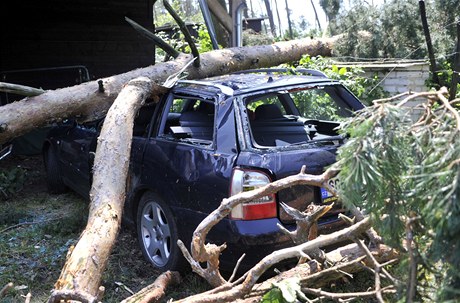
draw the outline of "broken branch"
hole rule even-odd
[[[0,92],[3,92],[16,94],[29,97],[33,96],[37,96],[45,92],[44,90],[26,86],[21,85],[2,82],[0,82]]]
[[[243,192],[223,200],[219,207],[206,217],[198,226],[194,231],[191,246],[191,255],[195,261],[193,264],[203,262],[207,262],[207,268],[203,269],[201,265],[199,270],[192,264],[192,268],[212,285],[215,287],[227,283],[222,277],[219,270],[219,257],[221,252],[225,249],[224,245],[218,246],[211,244],[205,244],[206,237],[209,231],[223,218],[230,214],[231,210],[237,205],[254,199],[263,196],[269,195],[277,192],[282,189],[299,184],[307,184],[315,186],[329,188],[328,180],[332,175],[336,175],[338,172],[334,167],[327,170],[321,175],[312,175],[304,173],[306,169],[304,165],[299,174],[278,180],[258,189],[253,190],[249,192]]]
[[[174,10],[167,0],[163,0],[163,4],[166,9],[174,19],[179,27],[181,31],[184,35],[184,37],[188,44],[191,50],[193,57],[197,59],[193,63],[195,67],[199,67],[200,63],[199,57],[199,53],[195,43],[194,42],[190,33],[186,26],[186,25]]]
[[[179,273],[175,272],[167,271],[158,276],[154,282],[150,285],[144,288],[135,294],[120,302],[123,303],[146,303],[157,302],[164,297],[166,288],[171,285],[179,284],[181,279]]]
[[[350,299],[363,298],[368,298],[376,296],[377,292],[376,290],[372,291],[362,292],[340,293],[335,293],[324,291],[320,289],[308,288],[302,288],[302,292],[324,298],[330,299],[341,302],[343,302],[338,300]],[[381,291],[383,293],[397,293],[393,286],[387,286],[389,287],[382,288]]]
[[[151,32],[134,21],[127,17],[125,17],[125,20],[140,34],[146,38],[150,40],[156,45],[166,52],[169,55],[174,58],[177,58],[180,54],[180,53],[160,38]]]
[[[299,277],[301,287],[312,287],[319,288],[328,286],[330,282],[338,280],[344,276],[350,277],[352,274],[363,270],[363,264],[369,264],[367,257],[357,244],[353,243],[335,249],[327,253],[326,257],[334,266],[323,269],[319,263],[314,260],[297,266],[265,281],[254,286],[250,293],[242,300],[236,301],[239,303],[251,303],[257,301],[267,292],[272,288],[274,283],[293,277]],[[372,254],[379,262],[385,262],[390,259],[397,260],[398,256],[398,252],[383,244],[376,247],[371,248]]]
[[[230,289],[218,293],[208,292],[181,300],[178,302],[230,302],[249,294],[258,280],[264,272],[274,264],[290,258],[294,258],[300,256],[299,251],[303,251],[305,253],[315,249],[343,241],[361,234],[371,226],[370,219],[366,218],[352,226],[327,235],[322,235],[314,240],[304,243],[300,245],[279,250],[272,253],[264,258],[249,271],[244,281],[239,285],[235,285]],[[202,300],[205,295],[206,300]]]

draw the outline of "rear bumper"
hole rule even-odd
[[[233,269],[241,256],[245,254],[241,270],[245,271],[256,264],[265,257],[273,252],[284,248],[291,247],[295,245],[290,237],[281,232],[277,224],[280,220],[276,219],[264,219],[266,220],[248,221],[233,221],[235,229],[235,234],[239,236],[234,238],[235,241],[226,241],[227,245],[227,249],[223,251],[221,258],[222,268],[228,269]],[[331,233],[345,227],[345,223],[341,220],[336,219],[318,225],[318,230],[319,234],[326,234]],[[278,265],[282,266],[286,263],[296,263],[298,259],[292,260],[286,260]],[[291,230],[295,229],[296,225],[294,224],[286,227]],[[216,226],[216,231],[219,232],[218,226]],[[264,229],[259,228],[264,225]]]
[[[207,237],[207,242],[213,243],[219,245],[226,243],[227,247],[222,253],[220,260],[221,264],[221,269],[229,271],[233,270],[239,258],[245,254],[240,270],[246,270],[252,267],[264,257],[277,250],[295,245],[289,236],[282,233],[277,225],[280,221],[276,218],[248,221],[236,220],[232,220],[225,218],[212,228]],[[205,214],[199,214],[204,216],[199,220],[182,220],[184,218],[196,218],[198,213],[193,213],[193,216],[186,216],[178,214],[178,218],[181,218],[182,223],[180,232],[182,239],[188,239],[188,243],[190,243],[193,231],[200,222],[204,218]],[[341,219],[331,219],[318,225],[319,234],[327,234],[342,228],[346,225]],[[290,230],[294,230],[297,225],[283,225]],[[192,213],[186,212],[190,215]]]

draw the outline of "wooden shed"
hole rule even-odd
[[[63,1],[51,0],[47,1],[27,0],[16,1],[4,0],[0,4],[0,20],[1,24],[0,45],[0,72],[3,72],[3,78],[13,75],[12,71],[20,70],[24,71],[37,69],[43,72],[48,69],[61,69],[64,74],[69,67],[82,66],[88,70],[90,79],[105,77],[150,65],[154,63],[154,45],[139,34],[123,19],[127,16],[148,29],[153,30],[152,9],[153,1],[149,0],[113,1],[99,0],[89,1],[85,0]],[[42,88],[55,88],[47,86],[47,79],[42,79]],[[8,81],[8,79],[1,79],[0,81]]]
[[[153,0],[110,1],[102,0],[47,1],[27,0],[14,1],[10,0],[1,0],[0,5],[0,81],[50,89],[72,86],[86,81],[110,76],[154,64],[155,54],[154,44],[138,34],[125,20],[125,15],[153,32]],[[5,150],[13,145],[13,154],[23,154],[27,155],[40,153],[42,142],[47,131],[46,127],[31,132],[12,141],[12,145],[6,145]],[[0,93],[0,106],[22,98],[14,94]]]

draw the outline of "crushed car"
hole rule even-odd
[[[148,102],[139,110],[134,123],[129,177],[127,183],[127,195],[123,217],[125,223],[136,228],[139,245],[145,258],[160,270],[180,270],[188,266],[176,244],[179,239],[189,244],[195,227],[227,197],[264,186],[273,181],[298,173],[304,164],[308,174],[320,174],[335,161],[337,148],[347,139],[336,131],[342,121],[365,106],[337,80],[333,80],[316,70],[297,69],[294,73],[284,69],[260,69],[241,72],[199,80],[180,80],[157,102]],[[312,202],[319,205],[334,202],[335,198],[325,189],[313,186],[298,185],[235,207],[229,216],[216,225],[208,235],[208,241],[217,244],[228,243],[221,257],[221,269],[232,269],[242,254],[246,254],[243,268],[248,268],[272,251],[292,245],[290,238],[281,232],[277,223],[289,230],[295,230],[295,222],[281,206],[281,201],[303,212]],[[61,193],[69,188],[87,197],[91,186],[93,161],[98,137],[103,120],[80,124],[70,120],[55,127],[49,132],[43,147],[43,154],[49,190]],[[319,232],[329,232],[343,226],[338,214],[344,211],[337,202],[334,207],[319,220]]]

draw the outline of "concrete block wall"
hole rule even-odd
[[[365,77],[372,77],[376,74],[382,81],[381,86],[388,92],[393,95],[409,91],[416,92],[422,92],[430,89],[424,84],[429,77],[429,62],[422,60],[402,60],[404,61],[382,62],[365,62],[367,63],[360,62],[340,63],[337,65],[341,67],[343,66],[347,67],[354,66],[362,68],[365,72]]]
[[[375,74],[382,81],[380,85],[392,96],[409,91],[414,92],[424,92],[430,90],[425,84],[430,75],[429,62],[424,60],[412,60],[410,61],[380,62],[352,63],[337,64],[341,67],[344,66],[348,67],[353,66],[361,67],[365,72],[365,77],[374,77]],[[411,116],[414,121],[423,113],[423,108],[419,105],[425,101],[424,97],[418,99],[414,99],[407,103],[406,105],[411,108]]]

